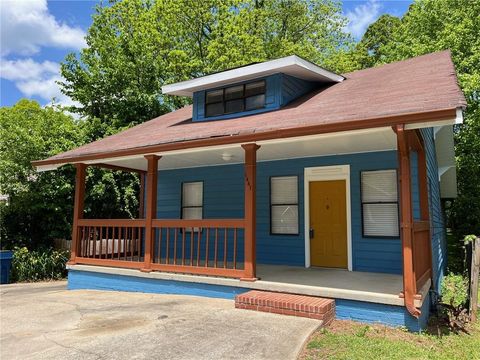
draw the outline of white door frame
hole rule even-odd
[[[305,267],[307,268],[311,266],[310,249],[309,226],[310,222],[309,189],[309,183],[313,181],[338,180],[345,180],[346,190],[346,209],[347,231],[348,270],[352,272],[352,243],[351,220],[351,206],[350,183],[350,165],[338,165],[334,166],[308,167],[304,169],[304,216],[305,252]]]

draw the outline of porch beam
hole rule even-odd
[[[152,225],[153,221],[156,217],[157,193],[157,185],[158,163],[160,156],[154,155],[146,155],[145,157],[148,163],[147,178],[146,208],[145,217],[145,242],[144,261],[144,265],[141,271],[146,272],[152,272],[151,265],[152,261],[153,247],[155,231]]]
[[[260,146],[255,143],[241,145],[245,152],[244,175],[244,216],[245,222],[244,261],[244,277],[240,280],[251,281],[256,281],[256,154]]]
[[[71,265],[75,264],[78,250],[79,240],[78,241],[79,233],[79,220],[83,219],[84,213],[85,183],[86,185],[86,164],[82,163],[78,163],[74,165],[76,169],[75,187],[74,204],[73,220],[72,229],[72,240],[71,255],[68,264]]]
[[[103,163],[93,163],[95,164],[90,164],[88,165],[106,169],[107,169],[115,171],[119,171],[130,172],[141,174],[146,174],[146,171],[139,169],[130,168],[121,166]]]
[[[396,127],[399,162],[400,201],[401,238],[402,242],[403,264],[403,274],[404,298],[405,306],[411,315],[418,318],[421,312],[415,307],[414,303],[416,292],[416,278],[414,270],[413,257],[413,213],[411,195],[411,182],[410,159],[410,147],[408,141],[408,131],[405,130],[404,125],[397,125]]]

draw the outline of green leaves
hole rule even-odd
[[[12,282],[25,282],[51,280],[57,280],[67,277],[66,263],[69,258],[69,251],[60,251],[49,249],[43,249],[36,251],[30,251],[25,247],[15,249],[12,261]]]
[[[453,204],[449,221],[457,239],[462,239],[465,234],[480,233],[480,182],[475,180],[480,178],[480,35],[480,2],[467,0],[418,0],[412,4],[406,14],[399,20],[387,14],[381,17],[369,27],[363,38],[354,51],[349,56],[359,63],[360,67],[368,67],[447,49],[451,51],[453,61],[455,65],[460,86],[469,104],[464,116],[464,124],[455,129],[455,144],[457,160],[457,176],[459,195]]]
[[[202,1],[178,0],[127,0],[111,2],[108,6],[98,6],[87,36],[88,48],[82,50],[79,56],[70,54],[60,69],[65,80],[62,84],[63,91],[82,105],[73,110],[87,116],[97,118],[102,122],[116,128],[137,124],[187,104],[187,100],[176,97],[164,97],[160,91],[163,85],[230,68],[293,54],[297,54],[310,60],[337,70],[342,62],[329,62],[331,56],[347,48],[351,41],[350,36],[344,32],[345,19],[341,14],[340,4],[331,0],[206,0]]]
[[[2,246],[25,245],[46,243],[49,238],[66,236],[70,233],[71,211],[73,200],[73,193],[74,173],[72,167],[66,166],[54,172],[37,173],[30,162],[34,160],[42,159],[70,149],[81,144],[81,138],[80,131],[75,120],[58,109],[51,107],[41,108],[37,102],[25,100],[21,100],[13,107],[4,107],[0,109],[0,186],[0,193],[10,195],[9,205],[2,204],[0,208]]]

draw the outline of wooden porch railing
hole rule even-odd
[[[430,225],[428,221],[414,221],[413,232],[413,265],[416,283],[416,287],[417,293],[421,288],[431,277],[432,273],[431,264],[430,237]]]
[[[101,265],[118,267],[139,268],[143,265],[143,257],[145,226],[145,220],[141,219],[78,219],[78,233],[77,235],[78,243],[76,263],[82,264]]]
[[[163,220],[155,219],[157,207],[158,162],[162,157],[151,153],[144,156],[147,161],[147,171],[115,167],[113,168],[141,173],[140,209],[139,214],[143,215],[143,219],[120,220],[116,219],[84,219],[84,207],[86,171],[87,164],[76,163],[76,178],[71,257],[68,265],[85,264],[131,268],[135,268],[147,273],[153,270],[184,273],[232,277],[247,281],[256,281],[255,239],[256,213],[256,152],[260,146],[254,143],[241,145],[245,152],[244,177],[244,205],[245,213],[242,219]],[[144,206],[143,186],[147,186]],[[112,165],[98,164],[100,166],[112,168]]]
[[[245,223],[243,219],[192,220],[161,220],[155,219],[152,226],[156,229],[155,236],[154,249],[151,268],[155,270],[233,277],[241,278],[244,274],[243,252]]]
[[[244,219],[165,220],[153,219],[151,228],[154,233],[153,252],[148,268],[160,271],[241,278],[245,276],[244,267],[244,257],[245,223]],[[142,219],[78,219],[78,245],[75,263],[141,269],[145,267],[145,243],[146,221]]]

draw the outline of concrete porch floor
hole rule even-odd
[[[277,284],[284,288],[290,288],[292,293],[296,290],[303,294],[335,298],[340,298],[384,303],[388,303],[394,305],[403,305],[403,299],[399,298],[399,295],[403,289],[403,279],[401,275],[390,274],[349,271],[341,269],[317,268],[313,267],[308,268],[300,267],[265,265],[259,265],[257,268],[257,274],[260,279],[257,283],[261,283],[268,286],[273,287]]]
[[[405,305],[404,300],[399,295],[403,288],[403,281],[401,275],[349,271],[337,269],[311,268],[270,265],[257,265],[257,274],[259,280],[252,282],[241,281],[237,279],[161,272],[146,273],[131,269],[105,267],[84,265],[71,265],[69,269],[82,271],[156,279],[215,285],[229,286],[250,289],[290,293],[323,297],[337,299],[343,299],[401,306]],[[421,305],[419,299],[417,305]]]

